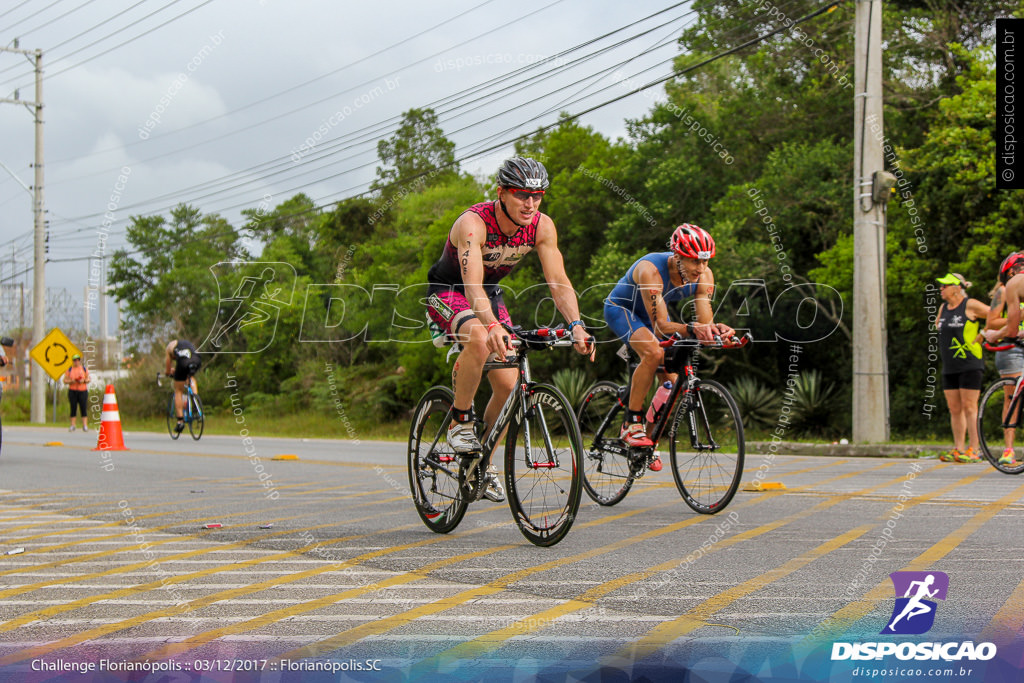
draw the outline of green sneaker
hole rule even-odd
[[[940,454],[939,460],[943,462],[955,462],[960,457],[962,457],[962,453],[958,449],[954,449],[949,452]]]
[[[968,448],[965,453],[958,453],[955,457],[955,461],[958,463],[977,463],[982,462],[982,458],[975,452],[973,448]]]
[[[1013,448],[1005,448],[997,463],[1006,466],[1016,466],[1020,463],[1016,461]]]

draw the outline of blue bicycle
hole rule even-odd
[[[200,440],[204,429],[204,412],[201,400],[195,391],[194,378],[191,373],[186,381],[183,396],[183,424],[188,426],[189,432],[194,440]],[[167,424],[168,432],[172,439],[177,440],[182,432],[177,427],[177,421],[174,392],[172,391],[169,399],[167,415]],[[157,385],[161,386],[160,377],[169,377],[157,372]]]

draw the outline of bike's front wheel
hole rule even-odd
[[[521,532],[532,543],[539,546],[551,546],[562,540],[569,531],[575,519],[581,496],[581,461],[583,449],[578,425],[570,403],[554,386],[538,384],[527,389],[526,405],[520,405],[508,431],[505,458],[505,475],[510,509]]]
[[[180,432],[176,430],[176,424],[177,422],[175,404],[175,396],[173,391],[170,396],[169,404],[167,414],[167,425],[169,436],[176,441],[180,435]]]
[[[703,380],[682,399],[674,417],[670,433],[670,450],[673,478],[684,501],[695,511],[704,514],[714,514],[725,508],[736,493],[743,472],[745,444],[742,422],[736,403],[724,386],[711,380]]]
[[[198,395],[189,392],[188,397],[190,402],[189,409],[189,428],[193,439],[198,441],[201,437],[204,429],[204,413],[201,401]]]
[[[428,390],[420,400],[415,410],[408,443],[408,472],[412,496],[417,512],[427,527],[437,533],[447,533],[456,528],[464,516],[469,502],[467,489],[461,484],[464,477],[460,476],[460,460],[447,442],[447,430],[452,418],[453,392],[445,387],[436,386]]]
[[[987,459],[997,470],[1009,474],[1021,474],[1024,470],[1024,462],[1014,457],[1015,464],[1000,464],[999,460],[1006,446],[1006,437],[1009,436],[1012,445],[1019,427],[1004,429],[1006,408],[1012,409],[1016,414],[1009,422],[1017,426],[1020,418],[1020,398],[1016,405],[1007,405],[1006,393],[1012,393],[1017,380],[1013,378],[1003,378],[993,383],[983,394],[980,401],[978,413],[978,430],[981,449]]]
[[[600,505],[611,506],[621,501],[629,491],[634,481],[635,471],[630,465],[627,446],[619,438],[618,430],[624,416],[619,399],[620,387],[612,381],[601,381],[593,385],[588,391],[579,409],[578,419],[584,450],[581,467],[584,487],[589,497]]]

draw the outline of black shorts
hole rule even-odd
[[[200,366],[200,362],[193,361],[188,363],[180,363],[175,365],[173,377],[174,381],[184,382],[197,372]]]
[[[68,395],[70,406],[70,417],[76,417],[76,408],[79,408],[83,418],[87,418],[87,404],[88,390],[74,390],[68,389]]]
[[[970,370],[965,372],[942,374],[942,386],[943,390],[958,390],[956,389],[979,390],[982,388],[983,378],[983,370]]]

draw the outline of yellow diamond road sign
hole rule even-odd
[[[47,373],[56,382],[72,364],[72,356],[81,353],[60,329],[55,327],[44,339],[31,350],[30,355]]]

